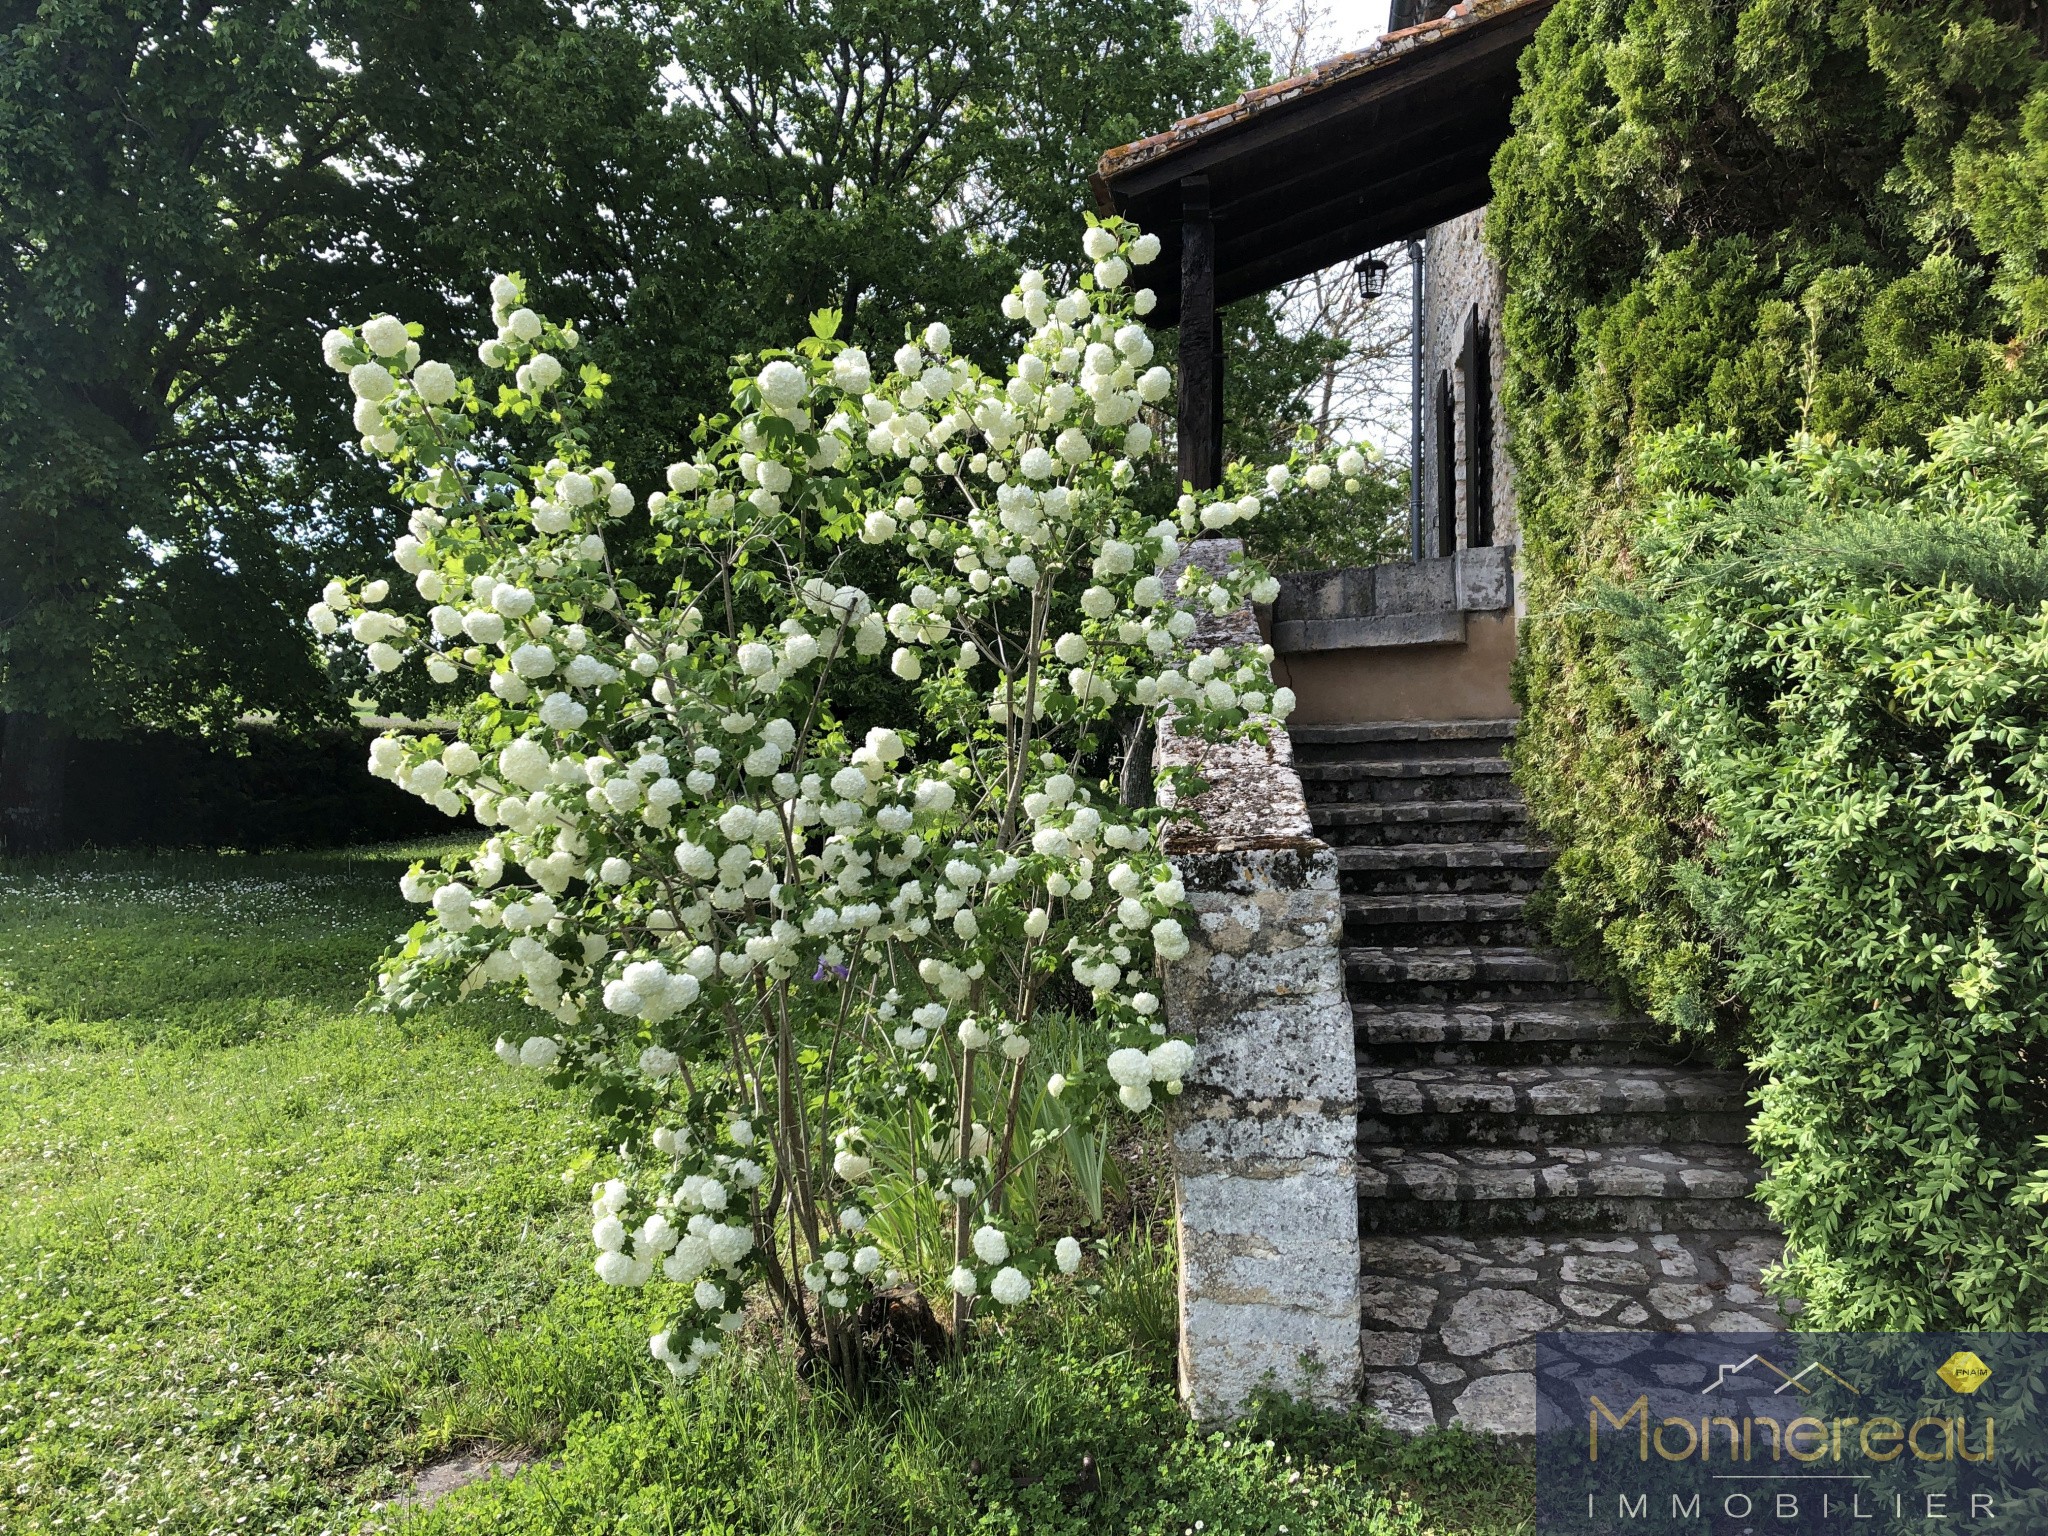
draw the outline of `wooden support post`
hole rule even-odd
[[[1211,213],[1209,180],[1204,175],[1182,180],[1182,295],[1179,350],[1178,450],[1180,477],[1196,490],[1208,490],[1221,483],[1223,367],[1220,315],[1216,303],[1216,235]]]

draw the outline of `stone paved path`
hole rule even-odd
[[[1761,1331],[1785,1326],[1759,1279],[1783,1247],[1751,1194],[1759,1172],[1746,1146],[1746,1086],[1739,1074],[1688,1063],[1608,1002],[1530,929],[1522,908],[1550,859],[1528,836],[1503,754],[1513,722],[1445,722],[1303,729],[1293,733],[1293,749],[1318,835],[1336,847],[1346,895],[1346,977],[1360,1052],[1359,1175],[1365,1392],[1391,1425],[1412,1432],[1454,1420],[1480,1430],[1521,1435],[1533,1431],[1533,1334],[1553,1327]]]

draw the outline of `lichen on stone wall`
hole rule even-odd
[[[1342,914],[1334,855],[1315,837],[1284,733],[1269,747],[1212,745],[1181,737],[1165,724],[1156,751],[1161,766],[1195,766],[1207,784],[1165,842],[1193,906],[1190,953],[1168,967],[1163,985],[1168,1017],[1196,1043],[1196,1062],[1172,1116],[1181,1256],[1181,1385],[1194,1413],[1205,1418],[1229,1416],[1263,1385],[1340,1407],[1355,1402],[1360,1385],[1355,1056],[1339,954]],[[1190,643],[1203,647],[1258,638],[1251,612],[1204,616]],[[1229,560],[1235,541],[1198,541],[1183,558],[1212,569]]]

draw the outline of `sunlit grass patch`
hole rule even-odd
[[[317,1532],[352,1530],[873,1532],[1216,1531],[1509,1533],[1528,1529],[1526,1473],[1457,1438],[1403,1445],[1360,1421],[1286,1417],[1252,1432],[1193,1433],[1172,1394],[1171,1244],[1150,1231],[1089,1274],[1095,1295],[1067,1287],[991,1331],[968,1359],[852,1406],[798,1377],[788,1359],[750,1332],[720,1368],[679,1392],[646,1352],[668,1295],[602,1288],[590,1272],[585,1185],[561,1177],[589,1139],[574,1105],[488,1053],[511,1012],[486,1008],[399,1021],[359,1011],[377,953],[410,920],[395,881],[413,850],[253,858],[108,856],[0,865],[0,1531]],[[423,1461],[479,1444],[537,1460],[517,1477],[463,1488],[422,1514],[401,1503]],[[1096,1458],[1100,1488],[1077,1491],[1083,1454]]]

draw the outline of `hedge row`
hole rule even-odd
[[[232,742],[203,741],[159,732],[72,744],[67,764],[64,803],[64,841],[67,846],[262,849],[354,845],[447,834],[458,826],[435,810],[365,770],[370,732],[342,729],[294,733],[253,726]]]
[[[1677,1031],[1763,1071],[1767,1195],[1792,1239],[1787,1272],[1819,1326],[2034,1326],[2046,1318],[2040,1212],[2027,1195],[2040,1154],[2042,1042],[2028,1014],[2041,990],[2044,663],[2041,425],[2027,404],[2048,397],[2048,9],[2021,0],[1559,0],[1525,55],[1514,133],[1497,158],[1489,235],[1505,272],[1506,380],[1529,601],[1516,680],[1525,711],[1515,764],[1537,825],[1561,850],[1543,914],[1586,964]]]
[[[2048,413],[2015,423],[1979,418],[1937,432],[1929,455],[1802,443],[1791,453],[1745,463],[1729,438],[1682,433],[1643,457],[1646,487],[1663,491],[1637,545],[1641,574],[1621,612],[1637,714],[1712,830],[1698,854],[1674,870],[1674,883],[1724,954],[1763,1087],[1754,1139],[1770,1173],[1763,1194],[1789,1236],[1785,1275],[1816,1326],[1844,1329],[2033,1329],[2048,1323],[2048,1223],[2032,1189],[2048,1151],[2048,775]]]
[[[1592,595],[1605,583],[1629,581],[1649,501],[1636,469],[1639,446],[1673,427],[1723,432],[1748,456],[1781,448],[1799,430],[1872,445],[1916,448],[1951,413],[2014,412],[2047,393],[2048,101],[2039,7],[2016,0],[1560,0],[1526,53],[1514,134],[1498,156],[1488,232],[1505,269],[1507,379],[1529,603],[1518,681],[1525,707],[1520,776],[1537,822],[1561,849],[1550,920],[1590,964],[1681,1030],[1731,1035],[1740,1009],[1714,942],[1673,873],[1706,832],[1701,811],[1634,717],[1615,619]]]

